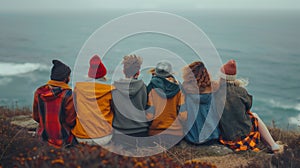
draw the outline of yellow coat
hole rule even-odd
[[[149,135],[155,135],[160,133],[164,134],[168,134],[178,136],[183,136],[183,129],[182,122],[186,121],[187,119],[187,112],[184,108],[183,111],[179,111],[178,107],[182,106],[184,103],[184,95],[183,95],[180,90],[174,97],[166,99],[167,98],[163,98],[154,90],[156,89],[152,89],[149,94],[148,97],[148,104],[150,107],[154,107],[154,114],[149,113],[147,114],[147,118],[152,121],[152,123],[149,130]]]
[[[100,83],[88,82],[78,82],[75,87],[74,92],[75,107],[77,112],[76,124],[72,131],[75,136],[79,138],[100,138],[108,135],[112,133],[112,127],[113,113],[111,108],[112,96],[111,92],[113,88],[111,85],[104,84]]]

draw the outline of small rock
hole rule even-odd
[[[11,120],[11,124],[16,125],[21,127],[26,128],[29,130],[34,130],[38,127],[38,123],[31,118],[33,117],[26,115],[19,115],[21,116],[16,116],[11,118],[12,122]]]
[[[229,148],[225,146],[217,144],[215,144],[210,146],[209,147],[209,151],[210,149],[211,153],[214,153],[218,155],[224,155],[233,153],[233,151]]]

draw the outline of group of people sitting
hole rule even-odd
[[[244,87],[244,82],[236,78],[237,70],[235,60],[230,60],[220,68],[220,80],[212,81],[204,64],[200,61],[196,61],[183,68],[183,80],[182,85],[174,76],[171,63],[167,61],[159,61],[155,68],[151,70],[152,77],[148,86],[139,78],[142,61],[141,56],[129,55],[123,58],[123,69],[124,77],[110,84],[105,83],[107,70],[100,57],[96,55],[90,59],[90,64],[86,81],[76,83],[73,92],[69,85],[71,69],[59,60],[52,60],[51,80],[36,90],[34,95],[33,110],[33,119],[39,123],[37,133],[41,139],[57,147],[70,144],[85,143],[92,145],[106,145],[111,143],[127,147],[146,146],[158,144],[170,147],[177,144],[183,139],[195,145],[213,142],[218,142],[236,151],[249,150],[258,151],[257,145],[261,138],[274,153],[283,151],[283,146],[274,141],[267,128],[258,115],[250,111],[252,104],[252,97]]]

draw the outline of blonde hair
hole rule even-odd
[[[231,83],[237,86],[241,87],[245,87],[249,84],[249,80],[244,78],[238,78],[240,79],[236,79],[232,81],[230,81],[226,80],[227,83]]]
[[[123,68],[125,76],[129,78],[130,77],[131,77],[137,74],[139,71],[141,67],[141,65],[143,61],[141,57],[140,56],[132,55],[128,55],[123,57],[123,62],[121,63],[125,66]]]

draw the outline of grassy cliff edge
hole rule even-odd
[[[255,152],[250,151],[234,153],[229,149],[219,144],[204,145],[196,146],[188,144],[183,141],[178,145],[160,154],[149,157],[137,158],[118,155],[110,152],[98,146],[91,146],[83,144],[74,147],[58,149],[47,145],[39,140],[34,133],[37,124],[31,118],[31,112],[29,108],[17,109],[11,109],[0,107],[0,123],[1,127],[0,134],[0,167],[80,167],[170,167],[300,167],[300,136],[299,132],[291,131],[286,131],[276,128],[270,128],[270,132],[275,140],[281,141],[287,145],[283,154],[273,155],[261,142],[259,145],[261,152]]]

